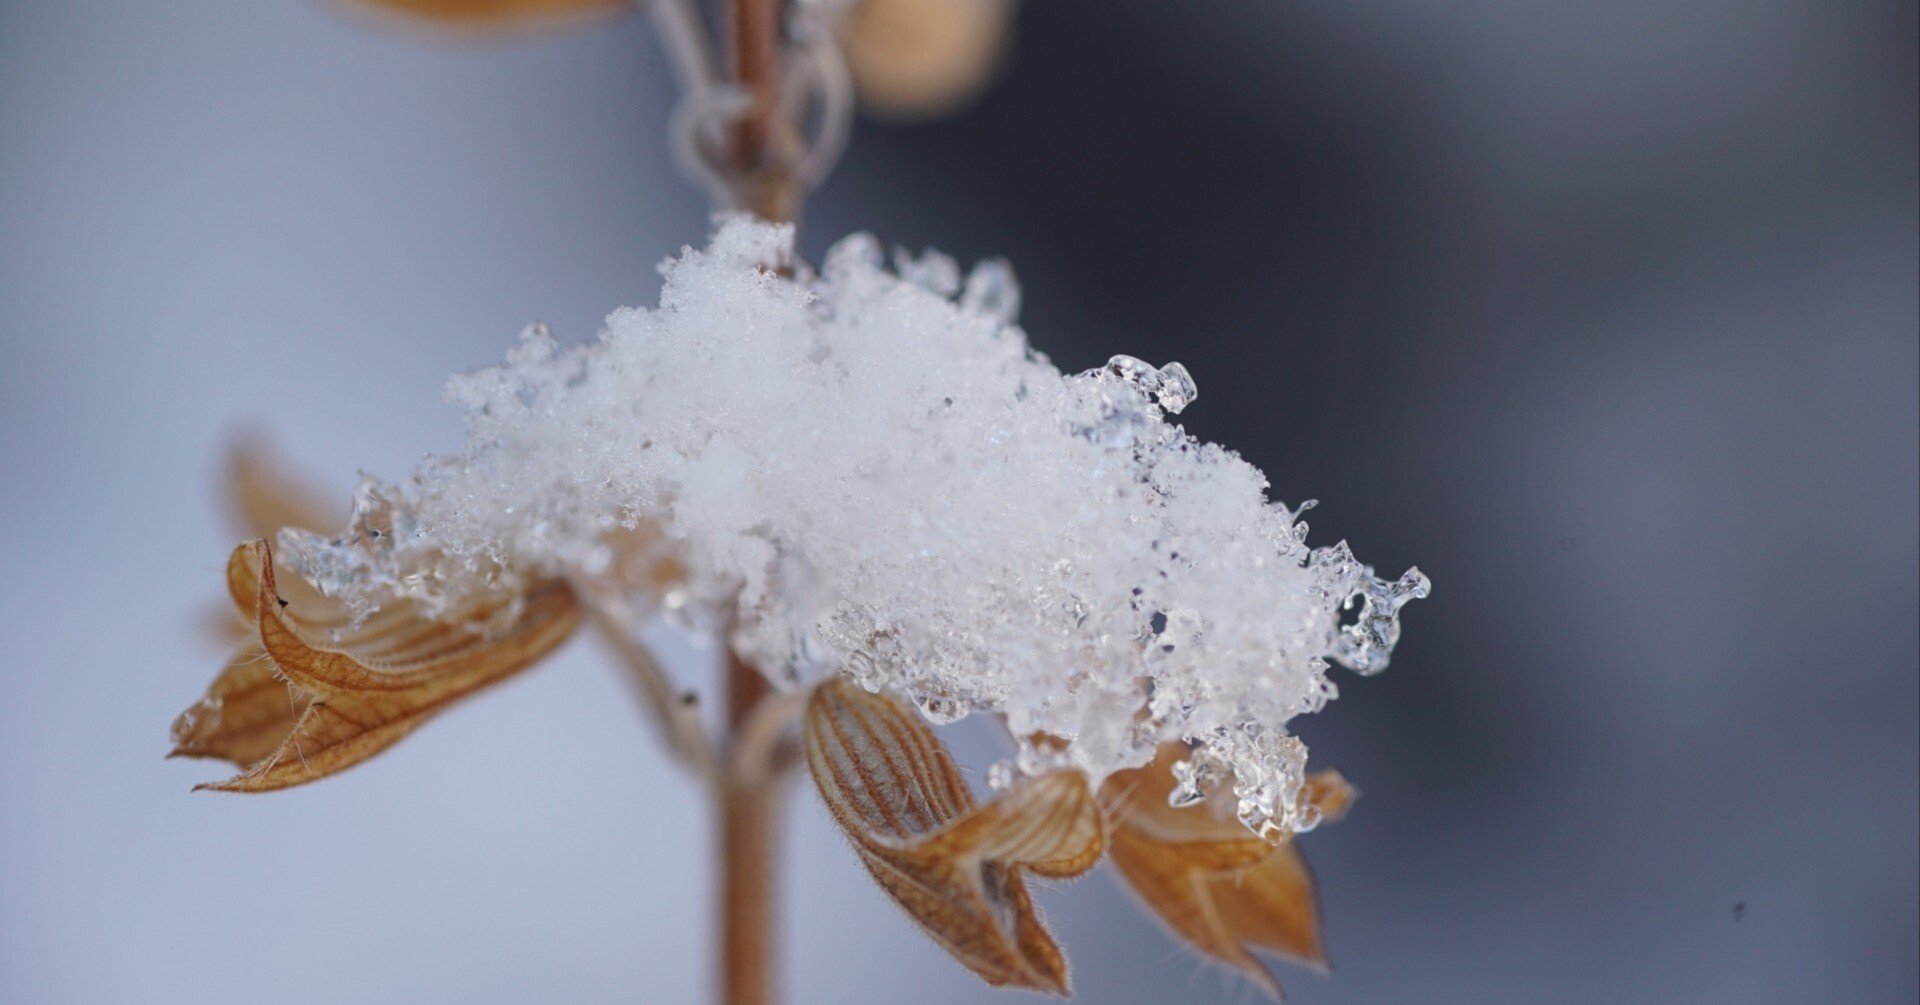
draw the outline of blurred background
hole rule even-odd
[[[1038,0],[1023,5],[1002,77],[974,105],[935,125],[863,124],[805,222],[811,254],[850,230],[1016,264],[1032,341],[1069,372],[1121,353],[1188,364],[1202,393],[1181,420],[1269,471],[1278,498],[1318,497],[1314,541],[1344,538],[1384,570],[1417,564],[1435,579],[1386,675],[1339,678],[1343,700],[1298,725],[1321,764],[1341,767],[1366,793],[1348,820],[1302,839],[1320,877],[1334,978],[1280,971],[1296,1002],[1912,1002],[1920,992],[1920,575],[1915,9],[1913,3],[1246,0]],[[704,237],[707,209],[664,152],[672,86],[655,41],[638,19],[495,44],[441,42],[298,0],[0,3],[0,521],[0,999],[12,1002],[700,1002],[708,982],[705,803],[657,754],[614,672],[589,642],[446,715],[371,766],[267,799],[187,793],[221,766],[163,759],[170,719],[198,695],[222,659],[201,630],[230,542],[211,485],[225,435],[259,428],[344,498],[357,468],[394,477],[459,434],[437,391],[447,372],[495,361],[527,320],[585,340],[615,305],[652,303],[660,258]],[[790,803],[786,960],[793,1002],[1001,1001],[916,932],[865,877],[803,782]],[[1175,945],[1104,872],[1043,897],[1087,1002],[1250,1002],[1256,994]]]

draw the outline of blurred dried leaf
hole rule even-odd
[[[921,927],[960,962],[991,984],[1070,995],[1065,959],[1034,908],[1024,877],[1027,872],[1062,878],[1083,874],[1098,861],[1105,843],[1101,814],[1083,774],[1062,771],[1030,780],[991,803],[978,806],[947,751],[928,726],[901,702],[836,678],[817,686],[808,703],[803,726],[806,755],[821,796],[875,880]]]
[[[337,509],[323,504],[321,495],[295,475],[266,438],[256,434],[242,434],[230,438],[222,469],[220,494],[227,521],[237,537],[273,539],[282,528],[291,527],[326,533],[344,523],[347,514],[327,515]],[[259,655],[250,601],[238,619],[227,603],[211,605],[205,614],[207,635],[225,647],[251,645]]]
[[[295,477],[268,442],[256,436],[240,436],[230,442],[225,463],[226,502],[230,519],[238,535],[247,538],[272,538],[281,528],[292,527],[324,533],[338,527],[346,516],[319,502],[321,496]]]
[[[1281,996],[1280,984],[1251,950],[1269,950],[1324,972],[1327,963],[1320,937],[1317,901],[1312,875],[1293,841],[1270,845],[1209,805],[1175,808],[1166,801],[1175,784],[1170,766],[1190,752],[1184,744],[1165,744],[1148,767],[1115,773],[1103,787],[1103,795],[1115,808],[1110,853],[1114,865],[1145,905],[1194,948],[1248,975],[1275,999]],[[1343,814],[1355,795],[1338,772],[1321,772],[1307,778],[1302,795],[1329,823]]]
[[[1303,781],[1300,797],[1303,802],[1318,811],[1320,824],[1337,822],[1344,817],[1359,793],[1337,770],[1327,770],[1308,775]]]
[[[626,13],[634,9],[629,0],[345,0],[348,6],[400,14],[414,19],[462,27],[498,27],[576,22]]]
[[[977,94],[992,77],[1007,43],[1014,0],[856,0],[838,29],[859,100],[872,112],[897,119],[929,119],[948,113]]]
[[[175,755],[225,758],[246,770],[226,782],[199,787],[228,791],[265,791],[301,784],[343,770],[390,746],[452,702],[527,667],[563,642],[580,620],[579,605],[567,585],[550,581],[534,585],[523,595],[476,606],[455,623],[421,617],[404,602],[393,602],[361,622],[296,576],[277,578],[270,544],[257,539],[235,549],[228,566],[229,589],[237,606],[258,628],[258,645],[231,660],[201,700],[174,723]]]

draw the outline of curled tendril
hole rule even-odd
[[[855,96],[850,75],[834,33],[823,21],[824,15],[810,6],[801,6],[796,13],[796,49],[790,67],[783,113],[797,120],[806,105],[812,104],[816,123],[809,143],[796,164],[796,178],[809,188],[818,187],[832,171],[844,151],[849,135]]]
[[[678,168],[689,179],[709,192],[718,205],[733,206],[739,198],[720,163],[726,130],[751,110],[751,99],[740,87],[718,79],[705,27],[684,0],[641,0],[656,26],[680,84],[682,96],[669,124],[670,144]],[[844,150],[849,135],[854,104],[851,79],[830,23],[836,9],[824,4],[801,4],[794,7],[779,116],[807,140],[789,166],[793,178],[805,188],[816,188],[829,175]]]

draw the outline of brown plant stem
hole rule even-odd
[[[729,652],[726,675],[729,764],[715,779],[720,836],[719,862],[720,984],[724,1005],[771,1005],[775,1000],[776,945],[775,924],[781,773],[758,770],[741,763],[743,729],[763,702],[777,699],[762,674]]]
[[[706,731],[691,692],[683,696],[675,693],[670,682],[648,649],[632,633],[633,615],[622,602],[589,582],[576,582],[573,587],[580,598],[589,623],[616,655],[638,695],[643,709],[652,717],[670,753],[700,776],[709,777],[718,770],[717,756]]]
[[[719,834],[720,989],[723,1005],[772,1005],[776,1000],[776,888],[780,852],[778,829],[784,767],[768,765],[773,758],[750,727],[765,727],[755,717],[780,699],[763,675],[729,650],[725,678],[727,737],[726,762],[715,778]],[[795,176],[798,137],[781,112],[784,0],[727,0],[727,64],[734,81],[746,92],[750,102],[728,137],[726,172],[739,205],[764,220],[779,222],[793,220],[803,188]]]
[[[792,220],[797,210],[801,187],[794,175],[798,138],[781,114],[781,96],[784,0],[728,0],[728,65],[733,78],[747,94],[750,103],[728,136],[727,168],[740,205],[765,220],[777,222]]]

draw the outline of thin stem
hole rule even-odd
[[[717,771],[715,751],[700,718],[698,705],[687,700],[693,693],[678,694],[650,652],[633,634],[631,613],[621,600],[584,582],[576,582],[575,589],[580,596],[590,624],[616,654],[644,707],[652,718],[669,752],[703,777],[712,777]]]
[[[759,716],[766,702],[780,700],[759,672],[730,653],[726,673],[730,741],[729,768],[718,776],[716,787],[720,835],[720,983],[724,1005],[771,1005],[775,1000],[776,945],[775,938],[776,885],[779,853],[777,835],[782,775],[762,771],[734,770],[743,753],[752,754],[739,741]]]
[[[806,194],[823,181],[840,157],[850,132],[854,100],[850,78],[833,32],[831,11],[819,3],[794,7],[785,0],[726,0],[722,52],[711,49],[706,26],[687,0],[633,0],[650,14],[683,95],[668,129],[672,151],[682,173],[707,191],[718,208],[749,211],[775,222],[793,221]]]
[[[785,0],[728,0],[728,62],[733,78],[745,92],[749,103],[733,127],[729,140],[728,159],[738,199],[744,208],[771,222],[791,220],[797,209],[800,188],[794,169],[796,137],[792,135],[792,124],[781,115],[783,69],[782,18]]]
[[[715,75],[702,25],[684,0],[651,0],[651,11],[685,94],[672,134],[682,167],[722,200],[772,222],[793,221],[807,186],[823,177],[843,144],[852,101],[836,51],[817,51],[832,40],[816,37],[796,66],[809,72],[807,79],[788,81],[783,26],[787,0],[725,0],[725,79]],[[718,827],[719,998],[724,1005],[771,1005],[776,999],[776,926],[779,818],[783,783],[796,759],[781,737],[799,702],[774,690],[760,673],[729,650],[725,674],[724,747],[712,747],[695,717],[678,709],[659,670],[627,632],[603,631],[620,651],[676,748],[697,748],[696,762],[725,761],[703,772],[711,784]],[[805,94],[783,94],[784,90],[818,89],[825,114],[821,134],[812,150],[804,150],[794,119]],[[708,128],[727,122],[725,135]]]
[[[751,717],[740,724],[734,735],[734,751],[729,768],[744,785],[776,778],[797,762],[799,747],[786,738],[786,728],[800,711],[803,695],[799,693],[772,693],[757,704]]]
[[[771,1005],[775,1000],[778,827],[783,770],[769,770],[770,751],[781,724],[770,703],[782,702],[762,674],[729,650],[726,670],[728,765],[718,778],[717,793],[720,833],[720,980],[724,1005]],[[741,207],[768,221],[786,221],[794,218],[803,189],[796,172],[800,158],[792,126],[783,113],[782,24],[784,0],[728,0],[729,68],[749,100],[728,138],[728,171],[733,197]]]

